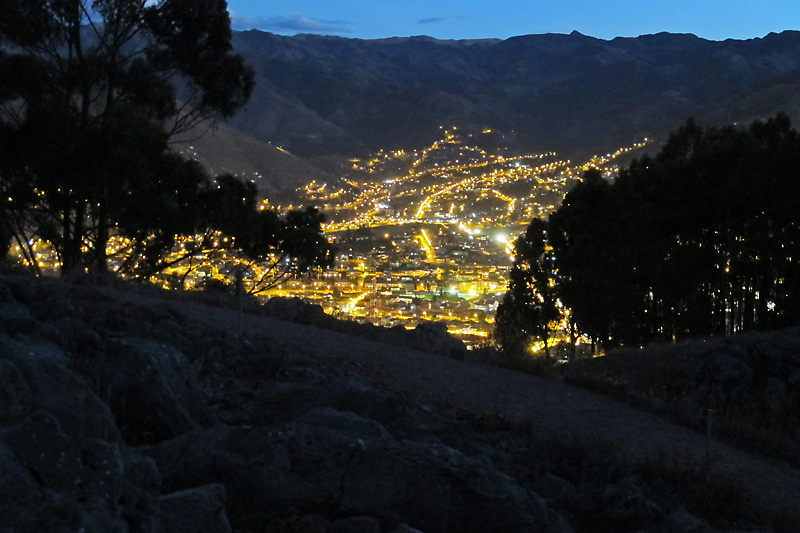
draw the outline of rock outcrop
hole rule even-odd
[[[436,322],[425,322],[418,325],[412,331],[400,326],[388,328],[346,320],[340,320],[326,314],[320,305],[308,303],[298,299],[283,297],[271,297],[263,307],[263,313],[285,320],[317,327],[384,343],[392,344],[416,350],[463,360],[466,349],[464,342],[449,334],[445,324]]]
[[[181,315],[182,300],[156,300],[117,286],[71,285],[60,281],[0,276],[0,531],[154,532],[159,531],[227,532],[232,531],[406,532],[485,531],[597,531],[596,524],[604,524],[616,531],[679,531],[687,523],[699,532],[715,530],[670,499],[661,497],[646,481],[580,465],[586,460],[564,459],[570,466],[559,471],[551,459],[537,458],[531,433],[469,414],[428,406],[406,393],[377,386],[355,368],[295,355],[265,341],[257,332],[239,337],[215,322],[211,307],[207,322]],[[413,346],[417,341],[449,357],[460,349],[442,328],[431,327],[415,332],[394,332],[371,327],[357,332]],[[351,323],[336,324],[307,306],[284,302],[268,306],[267,311],[306,323],[347,331]]]

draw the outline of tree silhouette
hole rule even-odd
[[[137,230],[130,211],[143,211],[152,199],[156,207],[169,200],[185,206],[195,198],[198,179],[189,179],[189,190],[175,189],[182,181],[166,174],[181,166],[168,151],[168,139],[195,126],[201,121],[230,116],[246,102],[253,87],[253,74],[238,55],[232,53],[230,25],[225,0],[161,0],[153,3],[140,0],[7,0],[0,10],[0,123],[5,131],[6,157],[0,170],[0,185],[5,199],[4,222],[33,266],[36,262],[30,243],[41,239],[53,244],[64,272],[87,269],[106,270],[109,236]],[[185,167],[178,173],[185,177],[195,171]]]
[[[588,171],[549,220],[548,235],[557,272],[557,294],[583,332],[606,346],[675,340],[698,335],[728,335],[741,331],[800,323],[800,307],[796,296],[800,288],[800,194],[800,137],[783,114],[747,127],[702,128],[691,120],[672,134],[658,155],[634,160],[610,183],[597,171]]]
[[[573,318],[594,341],[606,344],[615,344],[615,330],[631,328],[631,315],[638,299],[634,285],[637,274],[630,262],[631,257],[639,252],[637,243],[632,240],[633,230],[631,222],[608,182],[603,179],[599,171],[593,169],[586,172],[582,181],[566,197],[561,208],[550,217],[550,239],[559,274],[559,295],[564,305],[572,310]]]
[[[213,184],[203,178],[204,172],[197,162],[183,160],[174,154],[163,174],[169,177],[170,184],[154,183],[149,205],[156,208],[152,217],[139,210],[146,202],[132,202],[121,223],[130,237],[126,245],[116,251],[121,275],[138,279],[168,279],[163,273],[168,270],[180,273],[181,287],[185,284],[187,277],[199,268],[211,267],[222,276],[231,274],[238,269],[247,273],[246,288],[250,294],[263,292],[289,278],[325,269],[333,265],[334,250],[322,232],[323,215],[312,207],[289,211],[284,217],[271,209],[258,209],[256,188],[250,183],[229,175],[218,176]],[[180,196],[169,191],[181,191]]]
[[[516,240],[514,261],[510,274],[510,283],[509,288],[497,310],[495,336],[504,352],[510,355],[519,356],[525,352],[531,339],[535,339],[543,343],[546,358],[550,358],[549,341],[553,332],[552,323],[559,319],[555,281],[556,273],[547,238],[547,223],[540,219],[534,219],[525,233]]]

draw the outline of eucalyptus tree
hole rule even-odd
[[[166,174],[179,168],[184,177],[195,172],[190,163],[176,161],[168,149],[168,140],[204,122],[228,117],[245,104],[253,88],[253,72],[232,49],[230,23],[225,0],[4,0],[0,9],[0,126],[4,131],[5,156],[0,163],[0,190],[4,225],[35,265],[33,242],[40,238],[53,244],[64,272],[87,268],[105,270],[109,236],[139,233],[149,224],[149,219],[129,216],[134,202],[142,213],[152,199],[151,212],[161,208],[159,200],[170,195],[174,209],[187,208],[203,187],[201,176],[181,182]]]
[[[585,333],[608,345],[672,341],[693,336],[726,335],[752,329],[800,324],[800,305],[796,296],[800,291],[800,178],[800,137],[783,114],[766,120],[754,122],[749,128],[731,126],[702,128],[690,120],[671,135],[658,154],[632,161],[612,183],[595,171],[588,172],[549,220],[549,235],[559,267],[559,295]]]
[[[534,219],[523,234],[518,237],[514,246],[514,259],[511,271],[509,288],[497,309],[495,336],[504,352],[510,355],[520,355],[526,351],[531,340],[542,342],[546,358],[550,356],[549,344],[554,332],[553,324],[560,318],[557,296],[556,278],[557,272],[547,235],[547,223],[540,219]]]

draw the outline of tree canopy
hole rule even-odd
[[[114,234],[127,237],[142,250],[155,252],[158,243],[162,255],[175,235],[206,229],[211,224],[201,202],[214,185],[199,166],[168,151],[170,138],[205,121],[228,117],[245,104],[253,88],[253,72],[232,49],[230,24],[225,0],[6,0],[0,8],[0,194],[0,235],[13,239],[34,269],[38,264],[34,242],[43,241],[52,244],[63,271],[107,269],[109,240]],[[141,261],[155,261],[155,255],[141,255]]]
[[[552,323],[557,321],[560,315],[555,288],[555,279],[556,273],[547,234],[547,226],[543,220],[534,219],[524,234],[517,238],[514,245],[514,260],[510,275],[510,283],[509,288],[497,310],[495,337],[505,352],[519,354],[524,352],[531,339],[540,342],[545,353],[549,358],[549,342],[555,328]]]
[[[670,137],[657,155],[634,160],[612,180],[605,179],[597,170],[589,170],[547,222],[536,220],[530,226],[546,233],[553,266],[554,292],[584,334],[607,346],[675,340],[694,336],[725,335],[753,329],[800,324],[800,189],[800,137],[784,114],[755,123],[748,128],[735,127],[703,128],[690,119]],[[519,289],[514,280],[522,266],[515,262],[507,297]],[[511,325],[500,307],[497,319],[498,331]],[[514,320],[520,320],[522,313],[512,313]],[[529,324],[523,331],[533,331]]]

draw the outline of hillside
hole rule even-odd
[[[468,129],[494,128],[510,133],[509,141],[528,150],[554,150],[574,160],[627,145],[646,137],[661,140],[691,115],[709,125],[737,122],[745,124],[784,110],[794,119],[800,117],[797,99],[800,70],[800,33],[790,31],[745,41],[709,41],[689,35],[667,33],[606,41],[574,33],[567,35],[526,35],[503,40],[448,41],[422,37],[363,40],[311,35],[282,36],[253,30],[234,33],[234,47],[256,71],[257,85],[249,105],[230,120],[228,126],[259,142],[276,144],[305,159],[324,156],[353,157],[381,148],[411,148],[425,145],[437,137],[439,125],[455,125]],[[251,160],[247,165],[266,176],[266,165]],[[227,150],[223,142],[203,150]],[[206,155],[209,162],[221,156]]]
[[[210,130],[200,129],[186,133],[173,143],[173,149],[189,158],[196,159],[216,174],[233,174],[254,181],[260,196],[268,198],[275,203],[296,198],[295,190],[315,180],[322,181],[331,176],[329,173],[304,161],[268,142],[262,142],[241,133],[225,124],[220,124]]]
[[[1,276],[0,285],[0,513],[4,529],[14,531],[397,531],[651,531],[655,532],[796,530],[800,521],[795,504],[800,475],[795,469],[717,443],[707,464],[703,435],[554,379],[533,376],[413,349],[421,345],[438,352],[452,344],[438,331],[383,330],[323,319],[315,309],[285,301],[263,307],[248,302],[241,318],[224,296],[212,300],[80,278],[74,282]]]

